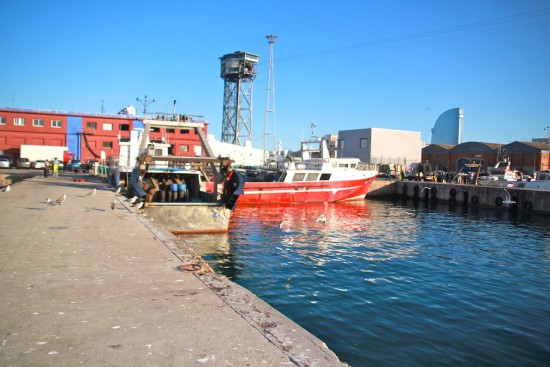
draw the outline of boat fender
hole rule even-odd
[[[456,192],[457,193],[455,188],[451,188],[449,194],[450,192],[450,196],[454,198],[456,196]]]
[[[408,188],[406,184],[404,184],[402,188],[402,193],[407,193]]]
[[[524,204],[524,209],[530,211],[532,210],[533,206],[532,202],[528,201],[527,200]]]
[[[454,205],[456,202],[456,198],[454,197],[450,197],[448,200],[449,205]]]
[[[182,266],[182,270],[183,269],[187,271],[193,272],[201,270],[201,269],[200,265],[193,263],[191,264],[187,264]]]
[[[420,189],[418,185],[417,184],[414,188],[414,192],[417,193],[418,193]]]
[[[473,195],[470,200],[473,205],[478,204],[479,200],[478,196],[474,195]]]
[[[503,202],[503,199],[501,197],[497,197],[495,200],[495,205],[498,207],[502,206]]]

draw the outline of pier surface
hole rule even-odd
[[[180,270],[183,262],[194,255],[176,244],[177,238],[157,227],[127,203],[124,197],[116,196],[113,189],[93,176],[60,173],[60,177],[43,179],[38,171],[37,176],[11,185],[11,192],[0,192],[0,334],[0,366],[330,366],[345,366],[322,342],[243,288],[212,273],[197,274]],[[67,196],[61,206],[46,205],[47,197],[55,200],[63,194]],[[118,204],[111,210],[113,199]],[[98,191],[91,195],[94,186]]]

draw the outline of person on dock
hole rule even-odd
[[[50,163],[49,160],[46,160],[44,166],[43,170],[44,172],[44,178],[48,178],[49,174],[50,167]]]
[[[53,166],[53,177],[58,177],[59,162],[56,157],[55,159],[54,157]]]

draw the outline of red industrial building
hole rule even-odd
[[[112,114],[53,111],[30,109],[6,108],[0,107],[0,154],[11,155],[14,161],[20,157],[20,146],[25,145],[68,146],[70,152],[83,161],[99,159],[104,154],[107,161],[116,160],[120,152],[120,142],[130,141],[131,130],[143,128],[143,118],[128,114]],[[170,145],[169,153],[178,156],[187,156],[204,155],[204,151],[196,148],[201,146],[201,140],[195,128],[152,128],[149,134],[150,141],[161,141]],[[204,123],[203,132],[207,136],[207,125],[200,116],[166,115],[155,117],[175,121],[191,121]]]
[[[422,162],[429,162],[434,169],[444,169],[457,172],[467,163],[474,159],[486,166],[493,166],[505,156],[511,161],[511,167],[526,174],[532,174],[536,171],[550,169],[550,146],[543,143],[516,141],[505,145],[492,143],[470,142],[454,145],[431,144],[422,149]]]

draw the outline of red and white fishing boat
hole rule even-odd
[[[333,202],[353,200],[364,200],[370,186],[377,175],[376,171],[368,169],[368,165],[355,158],[330,158],[325,141],[318,141],[321,145],[319,158],[309,158],[302,148],[302,158],[306,158],[299,162],[287,162],[286,167],[278,171],[274,181],[245,181],[244,192],[239,199],[239,204],[254,203],[293,203],[316,202]]]

